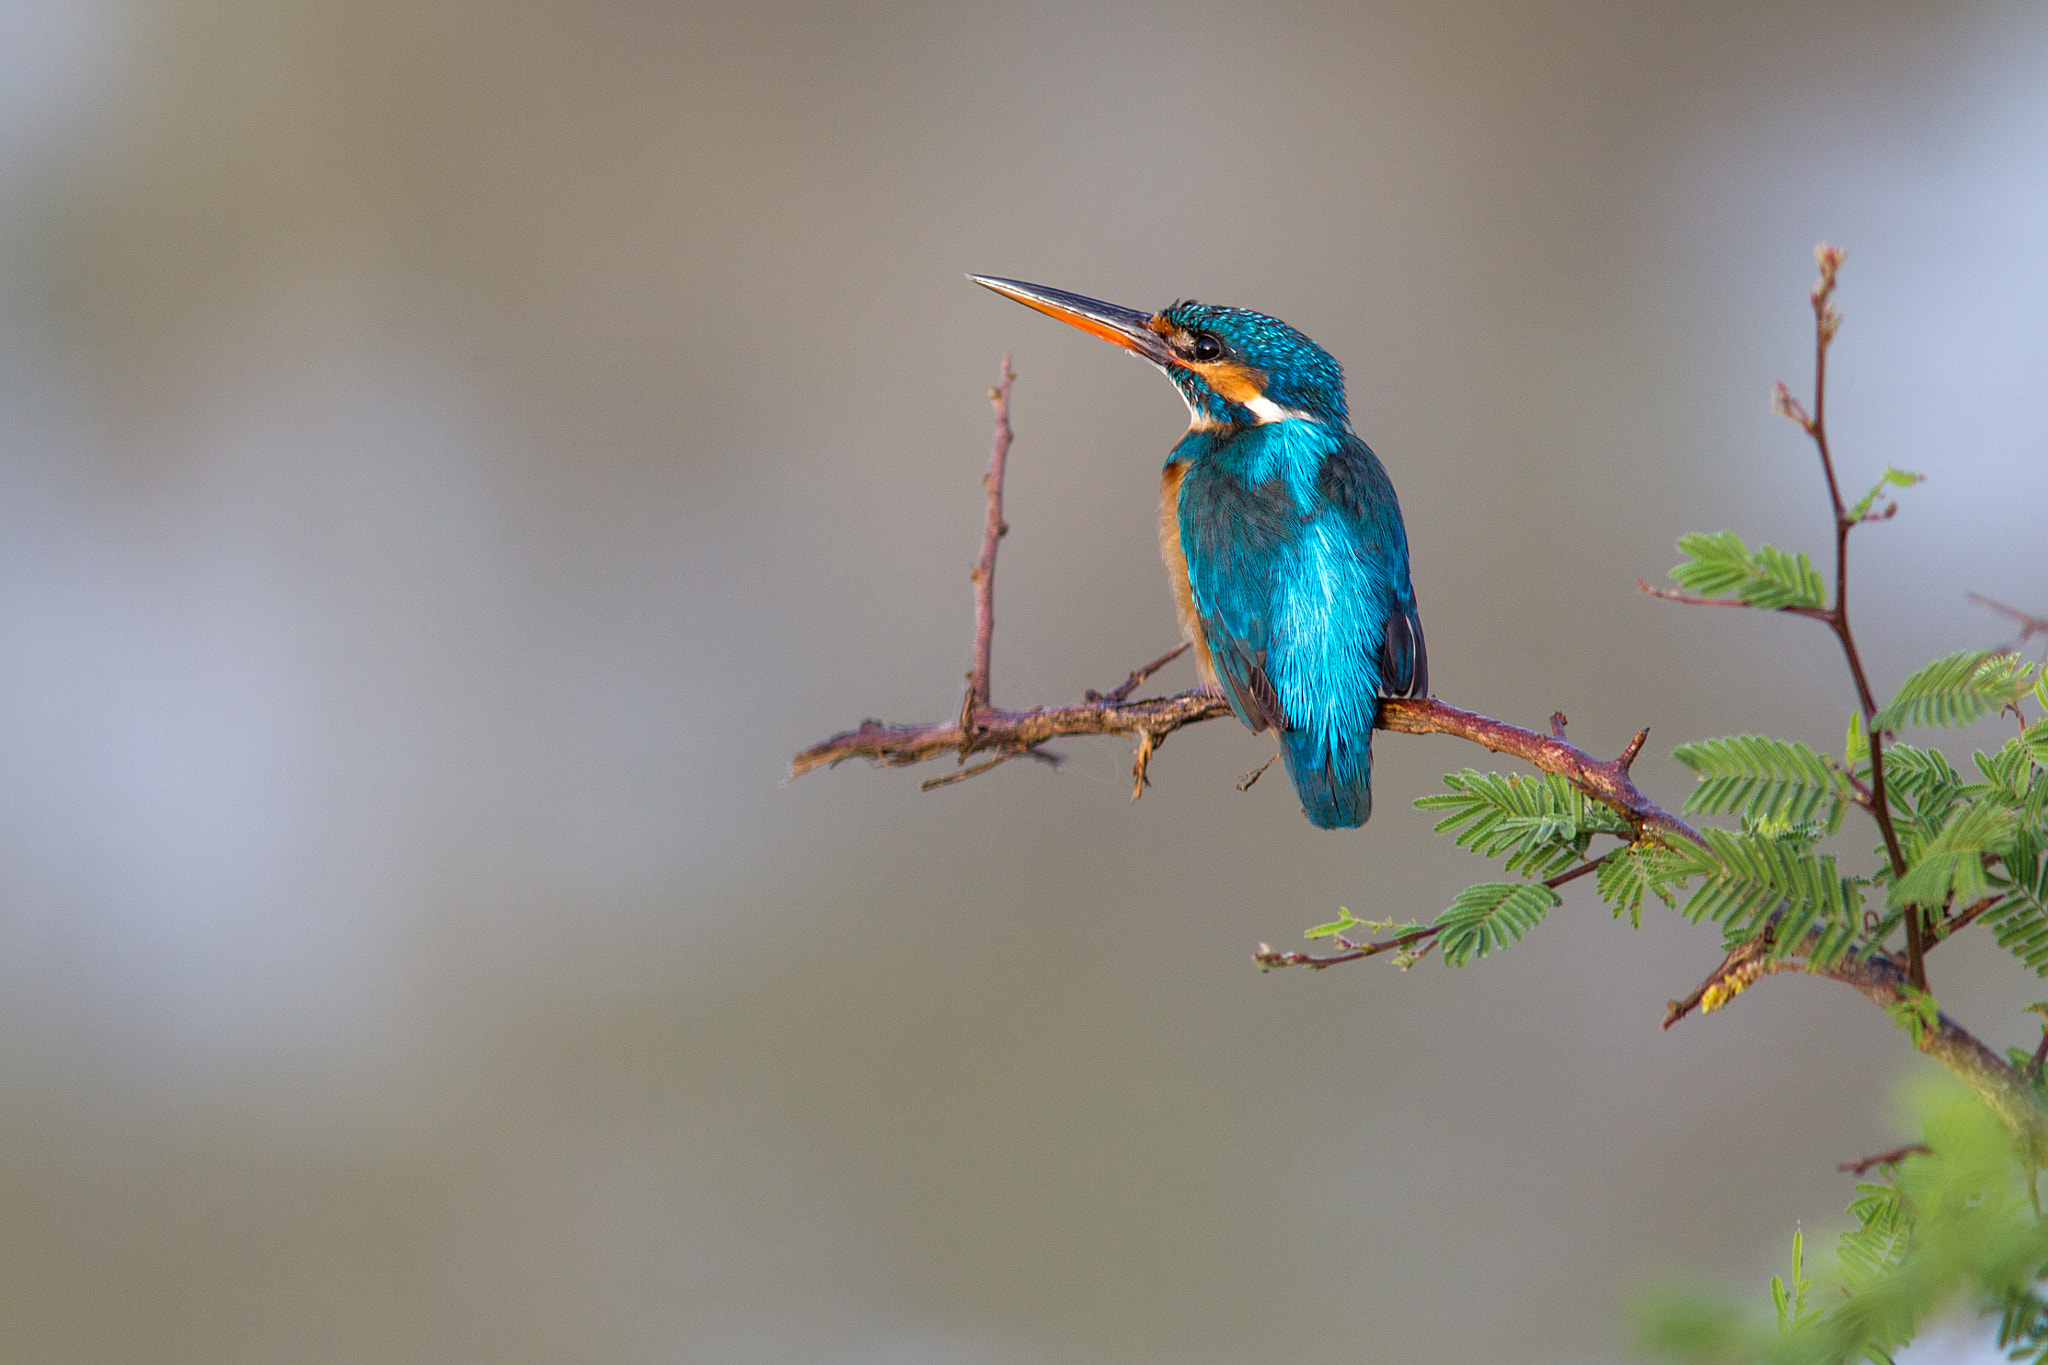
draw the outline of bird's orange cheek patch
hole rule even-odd
[[[1227,360],[1206,364],[1195,364],[1190,367],[1205,377],[1212,389],[1227,401],[1237,404],[1244,404],[1263,395],[1265,377],[1259,370]]]

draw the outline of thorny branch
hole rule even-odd
[[[909,766],[952,752],[963,770],[924,783],[926,789],[967,779],[1021,755],[1051,761],[1039,746],[1062,736],[1117,734],[1134,736],[1133,800],[1141,796],[1151,756],[1169,735],[1182,728],[1231,714],[1221,694],[1199,687],[1164,697],[1129,699],[1134,690],[1187,647],[1179,646],[1133,672],[1109,694],[1090,692],[1082,703],[1012,711],[995,709],[988,699],[995,554],[1002,535],[1001,487],[1011,436],[1007,406],[1012,375],[1006,355],[999,385],[990,392],[996,416],[982,554],[973,574],[976,602],[975,663],[957,720],[905,725],[868,719],[793,756],[791,778],[858,757],[888,766]],[[1598,760],[1565,738],[1565,717],[1555,712],[1548,736],[1431,699],[1382,698],[1375,728],[1410,734],[1444,734],[1464,739],[1559,776],[1621,817],[1631,827],[1631,843],[1705,844],[1699,832],[1640,791],[1629,773],[1649,734],[1641,729],[1615,760]],[[1887,1009],[1926,999],[1916,949],[1905,967],[1883,952],[1817,967],[1795,951],[1772,960],[1767,933],[1735,949],[1688,998],[1670,1003],[1665,1028],[1692,1012],[1717,1010],[1763,974],[1799,970],[1845,983]],[[1915,1045],[1974,1088],[2038,1152],[2048,1157],[2048,1111],[2025,1076],[1944,1013],[1936,1026],[1920,1030]],[[1323,960],[1260,946],[1261,965],[1327,966],[1432,942],[1441,929],[1427,925],[1378,943],[1344,945],[1348,951]],[[1845,566],[1847,523],[1839,514],[1837,599],[1830,623],[1845,645],[1867,718],[1875,712],[1847,624],[1839,574]],[[1814,291],[1821,361],[1839,320],[1827,302],[1840,253],[1824,248],[1822,285]],[[1843,511],[1819,421],[1819,384],[1810,429],[1820,446],[1838,514]],[[1878,771],[1873,771],[1872,803],[1898,862]],[[1548,881],[1554,887],[1596,870],[1602,860],[1589,860]],[[979,764],[964,766],[975,753],[991,755]]]

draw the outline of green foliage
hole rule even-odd
[[[1803,551],[1793,556],[1766,544],[1752,553],[1734,532],[1690,533],[1679,539],[1677,549],[1689,558],[1670,570],[1670,577],[1688,591],[1707,597],[1735,596],[1748,605],[1768,609],[1797,608],[1824,609],[1826,592],[1824,580]]]
[[[2037,832],[2027,831],[2017,836],[2002,856],[2002,873],[1994,874],[1993,881],[2003,892],[2000,901],[1984,915],[1984,922],[1993,929],[1997,942],[2038,975],[2048,977],[2048,856],[2044,856],[2043,840]]]
[[[1438,939],[1446,964],[1459,967],[1520,939],[1561,901],[1555,889],[1536,883],[1483,883],[1464,889],[1435,922],[1444,928]]]
[[[1942,827],[1965,784],[1940,750],[1924,750],[1902,743],[1888,747],[1884,752],[1887,798],[1895,829],[1906,848],[1909,862],[1920,844]]]
[[[1450,792],[1417,799],[1418,809],[1450,811],[1434,828],[1438,834],[1461,828],[1456,843],[1486,858],[1505,858],[1505,870],[1531,877],[1549,877],[1582,860],[1595,833],[1629,834],[1628,828],[1619,818],[1560,777],[1547,774],[1531,777],[1478,772],[1469,768],[1444,778]]]
[[[1795,1231],[1792,1249],[1790,1287],[1784,1278],[1773,1275],[1770,1286],[1781,1334],[1788,1334],[1818,1320],[1822,1315],[1819,1309],[1809,1305],[1808,1296],[1815,1283],[1804,1276],[1803,1231]]]
[[[1982,1102],[1957,1088],[1921,1092],[1916,1102],[1929,1152],[1905,1157],[1882,1182],[1859,1183],[1849,1210],[1857,1225],[1839,1238],[1833,1284],[1804,1300],[1797,1290],[1805,1269],[1795,1255],[1792,1291],[1774,1277],[1772,1291],[1777,1330],[1733,1305],[1697,1294],[1665,1293],[1646,1301],[1639,1315],[1639,1343],[1657,1355],[1700,1365],[1826,1365],[1863,1360],[1885,1362],[1931,1318],[1960,1305],[2000,1314],[2000,1344],[2031,1359],[2048,1358],[2048,1304],[2038,1291],[2048,1267],[2048,1227],[2032,1205],[2033,1170],[2018,1155],[2007,1130]]]
[[[1922,843],[1905,876],[1890,889],[1887,902],[1893,909],[1911,905],[1937,907],[1953,902],[1960,907],[1983,897],[1989,885],[1984,863],[1985,855],[1994,854],[2010,841],[2016,820],[2011,812],[1986,801],[1958,803],[1939,831]]]
[[[1907,471],[1903,471],[1888,465],[1874,486],[1849,512],[1849,518],[1853,521],[1861,521],[1870,515],[1872,507],[1887,486],[1906,488],[1924,482],[1925,476]],[[1892,509],[1888,509],[1884,516],[1889,516]]]
[[[1880,710],[1872,721],[1873,729],[1896,730],[1909,726],[1950,727],[1966,724],[2016,703],[2033,682],[2033,666],[2010,653],[1980,650],[1962,651],[1937,660],[1907,678],[1889,704]]]
[[[1909,1225],[1896,1183],[1888,1181],[1881,1183],[1859,1183],[1848,1211],[1857,1221],[1857,1227],[1840,1235],[1837,1252],[1842,1287],[1852,1294],[1872,1284],[1902,1263],[1908,1250]]]
[[[1689,813],[1742,814],[1748,819],[1786,826],[1821,825],[1829,834],[1839,829],[1850,791],[1846,774],[1803,743],[1783,741],[1764,736],[1743,735],[1684,744],[1674,750],[1674,757],[1701,779],[1683,808]]]
[[[1601,899],[1611,906],[1616,919],[1627,913],[1633,926],[1640,927],[1642,907],[1647,896],[1654,895],[1668,907],[1676,907],[1675,888],[1684,878],[1691,861],[1655,844],[1644,842],[1614,851],[1603,860],[1596,875],[1596,886]]]
[[[1922,1046],[1928,1033],[1939,1028],[1940,1014],[1938,1003],[1931,993],[1906,985],[1900,987],[1900,999],[1886,1007],[1896,1027],[1907,1033],[1916,1049]]]
[[[1728,946],[1748,941],[1768,925],[1774,934],[1772,957],[1800,951],[1821,966],[1839,959],[1853,944],[1860,923],[1861,889],[1838,874],[1833,855],[1816,855],[1807,839],[1711,829],[1703,831],[1711,852],[1693,856],[1689,870],[1703,879],[1683,910],[1688,919],[1721,923]],[[1804,942],[1810,929],[1819,931],[1812,945]]]
[[[1870,756],[1869,742],[1861,711],[1852,711],[1845,735],[1844,752],[1844,766],[1851,771],[1859,771],[1868,764]]]

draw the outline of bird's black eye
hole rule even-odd
[[[1210,333],[1204,332],[1196,335],[1192,344],[1192,354],[1195,360],[1206,362],[1218,359],[1223,353],[1225,348],[1219,338]]]

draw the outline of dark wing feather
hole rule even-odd
[[[1381,691],[1383,695],[1398,697],[1426,697],[1428,693],[1428,669],[1425,642],[1419,617],[1414,607],[1390,616],[1381,651]]]

